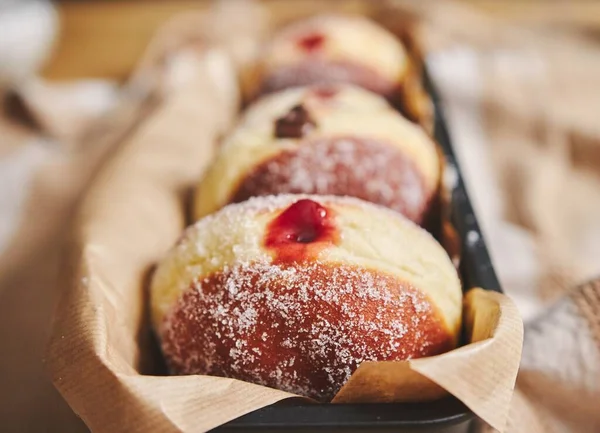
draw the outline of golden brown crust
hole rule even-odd
[[[350,136],[324,138],[304,141],[297,147],[278,154],[262,162],[243,178],[232,195],[230,202],[241,202],[253,196],[259,196],[286,193],[300,193],[330,195],[348,195],[385,206],[399,212],[420,225],[427,219],[435,190],[428,186],[421,173],[410,158],[394,146],[371,139]]]
[[[398,278],[378,271],[345,265],[307,262],[291,264],[243,263],[227,271],[215,273],[196,281],[183,295],[163,325],[163,349],[172,372],[179,374],[204,374],[231,377],[280,389],[328,402],[347,380],[361,362],[399,360],[435,355],[451,349],[454,339],[445,327],[435,307],[425,294]]]

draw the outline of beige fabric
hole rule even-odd
[[[596,114],[600,106],[600,77],[596,72],[600,66],[600,46],[582,34],[541,25],[537,29],[517,27],[454,2],[446,2],[438,8],[411,7],[412,13],[421,18],[423,34],[429,46],[431,67],[444,96],[454,142],[504,289],[515,299],[527,323],[522,362],[507,432],[593,432],[600,428],[598,411],[600,346],[598,338],[599,284],[591,283],[573,291],[574,285],[599,275],[600,216],[600,133]]]
[[[443,89],[451,128],[466,177],[480,216],[505,290],[513,297],[527,320],[523,368],[520,374],[507,432],[597,431],[600,427],[599,413],[592,404],[598,401],[598,390],[587,386],[600,381],[590,361],[600,354],[598,322],[600,303],[598,285],[591,284],[570,292],[570,287],[600,273],[597,261],[600,232],[599,217],[600,133],[596,115],[600,109],[600,52],[597,41],[575,28],[545,27],[542,19],[532,29],[517,28],[462,4],[394,1],[421,22],[427,48],[439,68],[436,78],[449,80]],[[59,141],[40,141],[29,131],[1,119],[0,161],[3,167],[16,167],[14,161],[25,161],[10,179],[29,193],[15,196],[21,200],[0,252],[0,337],[4,355],[0,359],[0,419],[8,431],[86,431],[45,378],[41,363],[50,316],[57,297],[58,265],[69,229],[68,222],[78,198],[102,160],[148,106],[127,98],[112,115],[92,130],[103,135],[79,141],[85,144],[80,152],[66,151]],[[476,79],[465,78],[452,55],[465,56]],[[571,293],[547,313],[543,310],[567,292]],[[4,180],[0,184],[1,199],[8,197]],[[393,20],[394,16],[386,11],[381,17]],[[561,345],[575,337],[576,345]],[[553,23],[560,22],[560,17],[551,16]],[[243,54],[247,47],[237,47]]]
[[[2,158],[0,193],[2,200],[2,218],[0,223],[3,233],[0,245],[0,315],[1,319],[0,336],[4,355],[0,357],[0,418],[9,431],[39,431],[42,425],[50,431],[84,431],[83,426],[62,400],[48,379],[43,367],[44,346],[49,334],[49,325],[59,292],[57,282],[70,228],[70,221],[79,197],[109,152],[135,123],[140,113],[136,103],[129,101],[97,124],[110,127],[89,132],[89,147],[79,152],[68,151],[56,141],[40,138],[11,124],[5,123],[3,131],[14,132],[15,141],[3,134],[0,145],[7,155]],[[99,130],[106,131],[97,136]]]
[[[600,227],[595,218],[600,213],[600,158],[600,128],[597,117],[600,89],[597,71],[600,66],[600,47],[584,35],[552,27],[525,28],[516,26],[457,2],[441,2],[433,7],[392,0],[393,5],[403,4],[422,23],[421,33],[431,57],[443,67],[441,88],[451,109],[451,132],[462,139],[456,141],[476,205],[488,232],[510,225],[512,229],[525,231],[524,235],[533,241],[538,270],[535,282],[535,294],[545,303],[553,301],[575,283],[597,276],[600,270],[595,257],[600,251]],[[510,287],[521,282],[511,281]]]

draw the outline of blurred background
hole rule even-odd
[[[3,10],[3,44],[7,44],[13,27],[21,30],[23,37],[29,36],[31,43],[39,36],[42,51],[51,50],[48,61],[41,65],[41,74],[48,79],[63,80],[94,77],[124,80],[132,70],[158,27],[170,16],[183,11],[205,9],[210,2],[199,0],[171,0],[167,1],[153,0],[68,0],[51,3],[39,0],[1,0],[0,5]],[[600,4],[594,1],[514,0],[497,1],[489,0],[462,0],[464,4],[476,11],[528,27],[544,27],[561,32],[568,31],[577,32],[594,39],[599,38],[600,18]],[[288,9],[282,1],[275,1],[273,6],[279,9]],[[322,1],[303,1],[318,6]],[[425,1],[429,8],[436,2]],[[9,66],[4,58],[3,67]],[[31,45],[33,51],[37,46]]]
[[[249,14],[244,22],[229,26],[219,18],[233,4],[242,7],[246,2],[238,0],[215,2],[196,0],[89,0],[52,2],[43,0],[0,0],[0,263],[0,423],[3,431],[86,431],[46,379],[43,364],[44,349],[53,310],[62,288],[57,282],[74,211],[95,173],[160,100],[155,88],[168,74],[156,77],[156,54],[178,50],[176,32],[164,24],[177,14],[212,11],[204,24],[219,33],[247,31],[273,16],[281,20],[326,9],[354,12],[366,9],[366,1],[264,0],[265,14]],[[515,300],[526,322],[535,320],[579,284],[600,275],[600,1],[507,0],[383,1],[376,2],[380,19],[405,19],[416,25],[431,74],[441,90],[455,147],[502,285]],[[564,335],[524,355],[523,370],[536,369],[553,378],[567,381],[574,395],[593,399],[599,391],[590,381],[600,384],[600,361],[581,343],[580,356],[569,362],[546,356],[545,347],[562,348],[566,342]],[[562,414],[565,431],[598,431],[600,426],[593,402],[565,410],[560,402],[547,401],[548,411]],[[391,8],[401,14],[386,14]]]

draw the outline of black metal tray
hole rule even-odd
[[[312,404],[300,399],[292,399],[260,409],[238,418],[214,430],[219,432],[264,431],[308,432],[313,431],[344,432],[360,432],[367,431],[408,433],[413,432],[467,433],[475,415],[453,396],[441,400],[427,403],[369,404]],[[481,287],[487,290],[501,291],[485,242],[469,199],[453,149],[438,93],[428,74],[426,72],[424,78],[426,88],[432,99],[435,110],[434,135],[442,149],[448,164],[454,165],[457,173],[457,181],[451,195],[450,211],[451,218],[462,244],[460,272],[465,287]]]

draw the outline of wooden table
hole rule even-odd
[[[58,2],[58,8],[62,24],[62,33],[57,44],[55,53],[43,74],[50,79],[67,79],[83,77],[97,77],[122,79],[126,77],[143,51],[156,29],[169,17],[185,10],[206,8],[209,2],[204,0],[129,0],[119,1],[82,0]],[[531,25],[543,23],[552,25],[569,26],[588,29],[591,34],[600,35],[600,2],[580,0],[576,1],[514,0],[496,1],[492,0],[458,0],[472,4],[481,10],[519,22]],[[290,8],[291,0],[265,0],[278,9]],[[302,8],[321,3],[317,0],[304,0]]]

